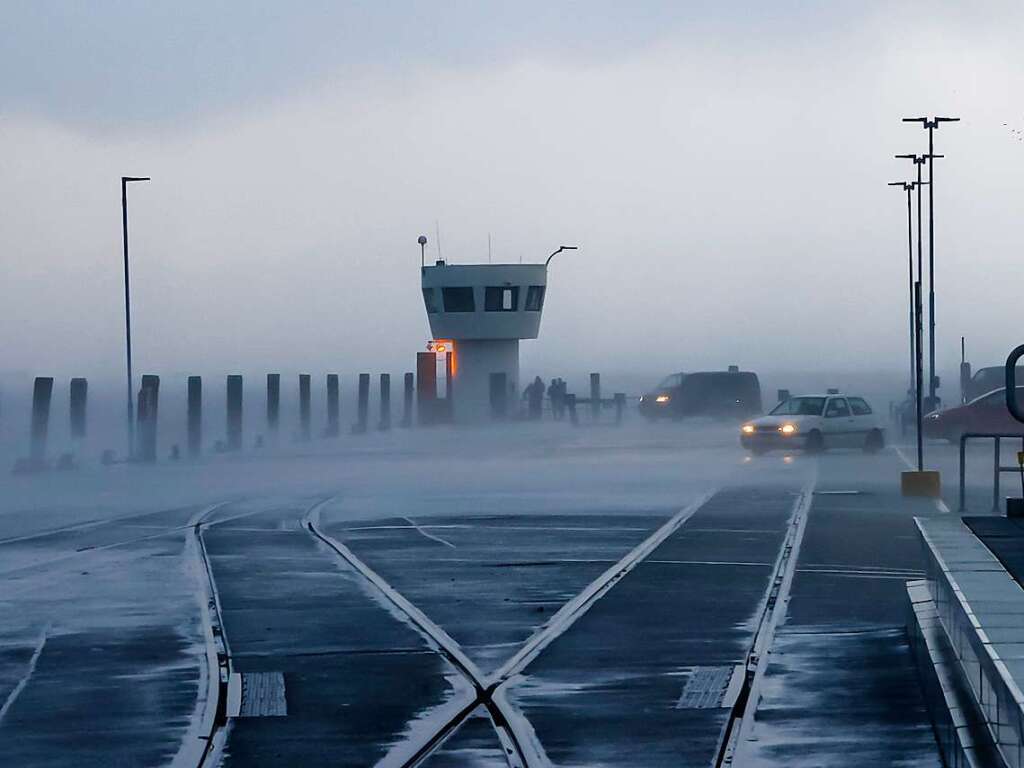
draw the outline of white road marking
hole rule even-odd
[[[456,546],[450,542],[438,536],[431,534],[409,517],[403,515],[403,519],[407,521],[416,531],[426,538],[456,550]]]
[[[28,665],[26,673],[8,696],[2,707],[0,707],[0,723],[4,718],[20,694],[27,685],[29,680],[34,672],[46,642],[50,626],[48,623],[44,628],[31,656]]]

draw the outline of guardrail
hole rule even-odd
[[[959,462],[959,513],[966,511],[965,493],[966,445],[969,439],[994,439],[993,474],[993,511],[999,511],[1000,479],[1001,473],[1007,472],[1019,473],[1022,469],[1018,466],[1004,466],[1000,465],[1001,457],[1001,441],[1006,438],[1021,440],[1021,446],[1024,451],[1024,436],[1020,433],[992,433],[968,432],[960,435]],[[1024,355],[1024,346],[1019,348]]]

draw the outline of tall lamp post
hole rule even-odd
[[[128,454],[130,459],[134,455],[135,439],[133,396],[132,357],[131,346],[130,295],[128,229],[127,198],[127,183],[149,181],[150,177],[139,177],[121,176],[122,205],[123,247],[125,306],[126,350],[127,376],[127,414],[128,436]]]
[[[909,315],[910,361],[910,391],[916,391],[915,332],[915,298],[914,281],[912,221],[912,213],[911,194],[917,187],[917,182],[891,182],[887,185],[900,187],[906,192],[908,232],[908,259]]]
[[[928,299],[929,305],[929,401],[932,408],[937,406],[936,396],[937,382],[935,375],[935,303],[934,280],[934,221],[933,210],[934,196],[933,175],[934,163],[929,163],[929,295]],[[903,122],[919,122],[928,132],[928,158],[942,157],[934,155],[933,132],[941,123],[958,122],[959,118],[937,117],[929,118],[925,117],[911,118],[903,118]]]
[[[898,159],[911,159],[917,169],[917,179],[915,183],[917,191],[917,270],[918,281],[922,279],[923,269],[922,213],[922,208],[921,187],[926,183],[922,181],[922,166],[928,159],[927,155],[904,154],[894,155]]]

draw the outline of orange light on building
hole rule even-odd
[[[452,377],[457,376],[457,361],[456,348],[453,340],[449,339],[434,339],[428,345],[428,349],[438,354],[447,354],[449,359],[447,367]]]

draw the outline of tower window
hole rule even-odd
[[[423,288],[422,291],[427,314],[439,313],[439,309],[437,304],[435,288]]]
[[[546,286],[541,285],[529,286],[526,297],[525,307],[526,311],[536,311],[538,312],[542,310]]]
[[[475,311],[475,305],[472,287],[443,287],[442,291],[444,311],[448,313],[462,313]]]
[[[485,288],[485,310],[489,312],[512,312],[517,311],[518,307],[519,286],[498,286]]]

